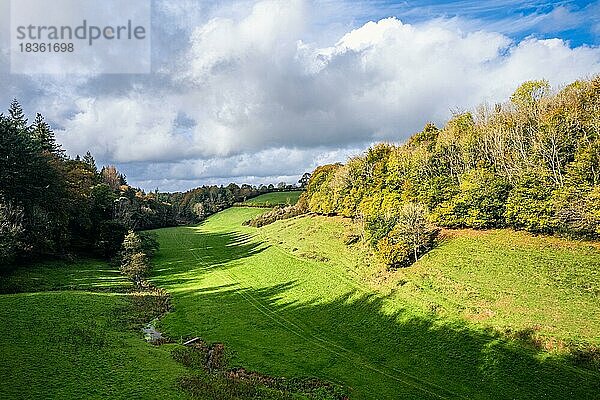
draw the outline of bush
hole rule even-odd
[[[364,227],[367,240],[373,245],[375,245],[381,240],[387,236],[394,228],[398,220],[397,216],[389,215],[377,215],[366,218]]]
[[[405,203],[400,209],[394,227],[384,237],[377,241],[376,247],[379,256],[386,265],[393,267],[405,267],[417,261],[419,257],[426,253],[434,246],[439,230],[431,225],[427,219],[427,211],[425,207],[419,204],[413,203]]]
[[[427,211],[425,207],[419,204],[413,203],[406,203],[401,208],[399,215],[398,222],[394,229],[391,233],[392,237],[397,236],[403,242],[411,247],[414,257],[413,261],[417,261],[420,255],[424,254],[432,248],[440,229],[434,228],[427,220]]]
[[[373,193],[373,195],[364,199],[359,206],[361,214],[364,215],[365,224],[364,226],[367,239],[373,244],[389,234],[395,227],[399,219],[399,213],[402,207],[402,201],[398,193],[388,190],[384,190]]]
[[[132,278],[136,281],[146,276],[149,269],[148,259],[145,253],[141,252],[136,252],[128,256],[122,264],[120,269],[123,274],[128,276]]]
[[[306,211],[300,207],[296,205],[297,206],[288,206],[282,207],[278,206],[273,209],[250,220],[244,222],[243,225],[246,225],[256,227],[261,227],[272,223],[278,220],[288,219],[297,216],[304,214]]]
[[[595,239],[600,237],[600,184],[591,188],[568,186],[554,192],[553,201],[559,231],[566,234]]]
[[[376,246],[378,255],[383,262],[388,266],[393,267],[400,267],[407,266],[411,263],[412,257],[411,259],[412,252],[410,246],[402,241],[396,242],[392,239],[388,237],[385,237],[378,241]]]
[[[554,216],[554,210],[551,197],[552,195],[552,186],[550,181],[541,174],[531,171],[520,177],[511,191],[507,199],[505,216],[507,224],[518,229],[524,229],[531,232],[544,233],[549,233],[554,230],[556,223]]]
[[[141,285],[143,278],[147,276],[150,268],[149,258],[153,255],[158,248],[158,243],[156,239],[156,235],[147,233],[137,233],[129,230],[123,241],[121,253],[121,264],[120,269],[121,273],[131,278],[137,285]]]
[[[434,212],[435,221],[442,226],[453,227],[469,227],[480,229],[499,227],[505,226],[506,201],[510,190],[510,185],[501,177],[486,169],[476,169],[463,175],[458,194],[453,197],[450,201],[442,203]]]

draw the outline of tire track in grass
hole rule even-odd
[[[422,379],[392,367],[391,370],[405,377],[401,378],[386,371],[364,360],[363,356],[336,343],[332,342],[304,329],[295,323],[289,320],[275,311],[270,307],[254,297],[252,294],[237,287],[234,287],[234,291],[259,312],[269,319],[276,323],[289,332],[312,344],[348,361],[354,362],[358,361],[364,367],[403,384],[438,398],[446,399],[451,398],[466,398],[434,383],[426,381]],[[171,234],[172,238],[184,248],[190,245],[191,247],[190,251],[195,260],[201,264],[200,267],[205,271],[209,271],[219,273],[220,277],[235,284],[239,285],[240,281],[239,277],[227,270],[214,268],[220,264],[211,265],[203,256],[197,253],[193,242],[183,234],[177,236],[173,231]],[[444,392],[444,394],[437,393],[436,391]],[[185,237],[187,244],[183,239]]]

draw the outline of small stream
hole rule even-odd
[[[152,343],[165,339],[162,335],[156,328],[156,324],[158,321],[157,317],[151,321],[143,328],[142,327],[142,331],[144,334],[144,338],[147,342]]]

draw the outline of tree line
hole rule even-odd
[[[349,159],[346,164],[321,165],[313,173],[302,201],[313,213],[336,214],[361,220],[365,237],[389,265],[407,265],[432,247],[438,227],[487,229],[508,227],[542,234],[560,234],[592,239],[600,238],[600,75],[591,79],[576,81],[557,91],[552,91],[547,81],[530,81],[521,85],[505,104],[481,105],[473,112],[456,113],[441,129],[429,123],[403,145],[377,144],[362,155]]]
[[[256,187],[248,185],[204,186],[182,193],[145,192],[128,184],[125,176],[112,165],[98,169],[93,157],[89,152],[83,157],[70,158],[56,141],[53,131],[39,113],[30,124],[19,103],[15,100],[11,104],[7,114],[0,114],[0,268],[18,262],[41,258],[80,254],[110,258],[117,255],[127,232],[198,222],[210,215],[239,202],[269,191],[286,190],[289,186],[282,184]]]

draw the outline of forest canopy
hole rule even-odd
[[[27,260],[81,254],[107,258],[116,256],[128,230],[142,230],[197,222],[240,201],[271,191],[289,189],[285,184],[256,187],[248,185],[204,186],[180,193],[145,192],[128,184],[125,176],[113,166],[97,168],[95,160],[89,152],[83,157],[70,158],[56,141],[52,129],[38,113],[33,123],[29,123],[20,104],[14,100],[6,115],[0,113],[0,267]]]
[[[429,123],[403,145],[379,144],[345,163],[320,166],[313,173],[303,200],[312,212],[323,214],[336,214],[357,219],[363,222],[365,236],[389,264],[400,265],[424,252],[431,246],[436,227],[485,229],[509,227],[537,233],[558,234],[594,239],[600,238],[600,76],[575,82],[553,93],[547,81],[529,81],[521,85],[505,104],[481,105],[473,112],[456,113],[441,129]],[[420,225],[423,235],[417,244],[405,234],[407,227],[414,232]],[[407,221],[407,210],[414,215]]]

